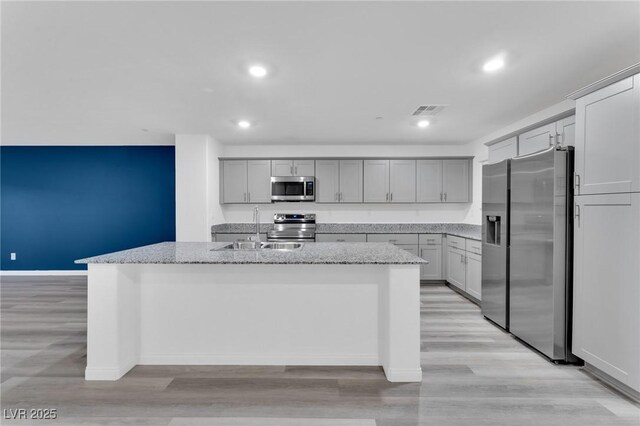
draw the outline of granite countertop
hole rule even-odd
[[[181,242],[164,242],[151,245],[78,260],[74,263],[85,264],[268,264],[421,264],[429,263],[422,259],[388,243],[307,243],[300,249],[290,251],[264,250],[247,251],[215,250],[229,243]]]
[[[383,233],[405,233],[422,234],[437,233],[453,235],[470,239],[481,240],[481,225],[466,224],[460,223],[317,223],[316,228],[316,234],[334,234],[363,233],[368,234]],[[227,224],[214,225],[211,229],[212,233],[250,233],[255,232],[255,224],[251,223],[225,223]],[[260,225],[260,232],[264,233],[274,228],[272,223],[264,223]]]

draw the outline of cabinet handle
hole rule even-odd
[[[393,200],[393,194],[391,191],[390,198],[391,203]]]
[[[549,134],[549,145],[550,147],[553,146],[553,140],[554,136],[551,134]]]
[[[561,139],[563,143],[564,141],[564,134],[556,133],[556,143],[559,147],[561,144]]]
[[[430,243],[434,243],[436,241],[433,239],[427,239],[427,243],[430,244]]]
[[[577,222],[577,226],[580,227],[580,207],[577,203],[575,206],[575,217]]]
[[[338,239],[335,241],[340,242],[345,242],[345,240],[343,239]]]
[[[385,201],[387,201],[388,203],[389,199],[389,193],[386,193],[386,197]]]
[[[446,203],[447,199],[447,194],[448,193],[444,192],[444,200]]]
[[[250,202],[250,192],[246,193],[248,194],[247,197],[247,201]]]
[[[246,202],[247,200],[247,193],[244,193],[243,196],[243,201]]]
[[[580,179],[580,175],[576,173],[575,176],[574,180],[575,184],[575,191],[578,195],[580,192],[580,187],[581,183]]]
[[[298,173],[297,169],[298,171],[297,166],[295,166],[294,171],[295,169],[295,173],[293,174],[297,175]]]

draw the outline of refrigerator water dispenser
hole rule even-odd
[[[486,216],[486,244],[500,245],[501,237],[501,216]]]

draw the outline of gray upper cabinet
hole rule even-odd
[[[272,160],[271,176],[315,176],[315,161],[312,159],[307,159],[303,160]]]
[[[375,203],[384,203],[389,202],[389,160],[364,160],[364,202]]]
[[[470,175],[469,171],[470,165],[470,160],[443,160],[443,202],[470,202]]]
[[[339,201],[338,199],[340,190],[339,183],[339,168],[340,160],[316,160],[316,202],[321,203],[335,203]]]
[[[640,73],[578,98],[576,102],[575,177],[576,195],[634,192],[640,191],[640,116]]]
[[[390,167],[389,190],[390,192],[389,201],[396,203],[410,203],[416,201],[416,160],[390,160]]]
[[[491,164],[515,157],[518,155],[518,137],[514,136],[506,140],[493,144],[488,147],[488,164]]]
[[[575,146],[575,115],[571,116],[563,119],[556,122],[556,142],[562,146]]]
[[[270,183],[271,165],[271,160],[247,160],[247,202],[254,203],[271,203]]]
[[[247,202],[247,160],[227,160],[222,162],[223,186],[222,190],[223,198],[223,203],[242,203]]]
[[[554,122],[529,131],[521,134],[518,137],[519,144],[518,151],[520,156],[529,154],[543,150],[548,148],[554,144],[554,139],[556,135],[556,123]]]
[[[442,160],[417,160],[416,197],[418,203],[443,202],[442,179]]]
[[[312,158],[307,160],[293,160],[294,173],[292,174],[295,176],[315,176],[315,162]]]
[[[339,201],[349,203],[361,203],[363,200],[363,160],[339,160]]]

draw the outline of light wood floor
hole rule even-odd
[[[473,425],[640,425],[640,408],[576,367],[554,366],[481,318],[478,307],[444,286],[422,287],[422,362],[424,381],[417,384],[394,384],[387,382],[379,367],[226,367],[138,366],[117,382],[85,382],[82,376],[86,361],[86,279],[82,277],[13,278],[1,277],[1,372],[2,408],[57,408],[59,417],[55,424],[112,424],[273,426],[278,425],[344,426]],[[3,420],[2,424],[48,424],[44,421]]]

